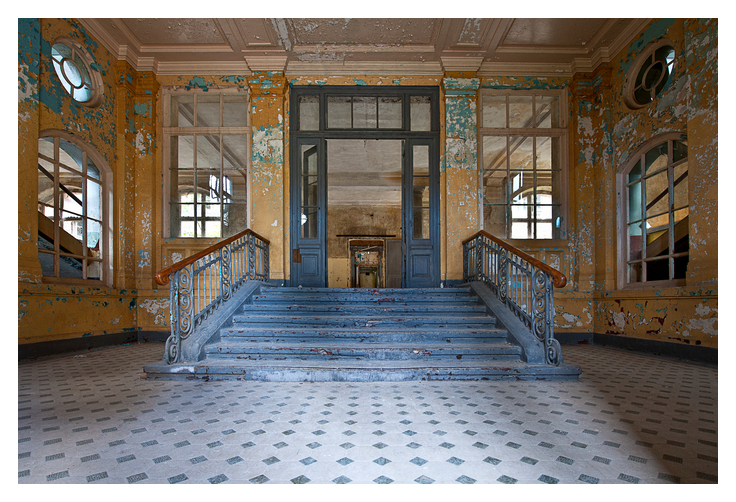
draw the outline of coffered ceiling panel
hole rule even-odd
[[[376,45],[380,46],[391,45],[397,46],[416,45],[427,45],[435,42],[434,36],[437,27],[441,20],[433,19],[292,19],[290,23],[294,31],[296,44],[362,45]]]
[[[214,19],[171,18],[165,19],[126,19],[120,20],[136,38],[142,46],[151,45],[161,45],[184,44],[188,45],[207,44],[228,44]]]
[[[559,47],[582,47],[590,43],[606,24],[607,19],[555,19],[539,18],[537,19],[515,19],[503,41],[503,45],[517,45]]]
[[[81,19],[84,26],[120,59],[125,59],[138,70],[152,70],[161,74],[226,74],[265,70],[281,70],[289,74],[314,74],[336,72],[343,74],[384,74],[389,73],[441,75],[445,71],[475,71],[482,75],[571,75],[578,71],[591,71],[602,62],[608,61],[647,25],[647,19],[518,18],[420,19],[356,18],[352,19],[284,18],[255,19],[169,18],[101,19]]]

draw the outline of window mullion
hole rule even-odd
[[[60,273],[60,248],[59,244],[60,234],[60,222],[61,218],[60,203],[60,152],[59,154],[60,143],[59,138],[55,136],[54,141],[54,224],[53,228],[54,250],[54,277],[59,277]]]
[[[224,237],[225,232],[224,219],[224,202],[225,186],[224,163],[224,141],[223,134],[219,134],[220,144],[220,158],[219,181],[219,208],[220,230],[220,238]]]
[[[197,226],[198,218],[198,159],[197,161],[198,151],[197,144],[199,135],[194,133],[193,140],[193,175],[192,179],[193,187],[192,185],[193,193],[193,230],[194,238],[198,238]],[[195,95],[195,121],[196,119],[196,93]]]
[[[537,239],[537,231],[538,226],[537,218],[538,210],[537,203],[538,205],[537,190],[537,175],[536,158],[537,160],[536,152],[537,138],[536,136],[532,138],[532,170],[533,178],[532,203],[533,211],[532,218],[533,232],[532,234],[534,239]],[[533,100],[533,122],[536,123],[536,115],[534,115],[534,98]]]
[[[82,151],[82,171],[83,173],[82,182],[82,253],[83,257],[82,262],[82,278],[87,280],[87,267],[88,261],[87,259],[89,255],[87,248],[87,208],[88,204],[87,179],[87,164],[88,160],[86,152]]]
[[[641,163],[641,184],[640,195],[641,213],[640,230],[642,237],[641,265],[642,269],[642,281],[646,283],[647,277],[647,269],[645,261],[647,257],[647,220],[646,197],[646,185],[647,181],[645,177],[646,165],[645,153],[642,153],[640,161]]]
[[[668,221],[669,235],[668,244],[669,248],[668,252],[669,278],[671,280],[675,278],[674,261],[673,255],[675,252],[675,232],[674,209],[674,185],[673,148],[673,141],[668,141],[668,165],[667,169],[668,187]]]
[[[507,215],[506,219],[507,223],[506,230],[506,238],[511,239],[511,229],[513,225],[511,207],[512,209],[511,199],[511,195],[513,191],[513,183],[510,171],[510,136],[505,136],[506,149],[506,153],[505,157],[507,186],[506,195],[506,211]]]

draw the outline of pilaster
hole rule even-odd
[[[41,51],[41,41],[40,24],[38,19],[19,19],[18,69],[19,73],[18,84],[18,253],[18,282],[40,283],[43,275],[38,256],[38,245],[37,241],[38,227],[37,205],[38,195],[38,169],[39,101],[39,86]]]
[[[116,68],[116,163],[113,173],[114,194],[112,211],[113,215],[112,239],[114,244],[114,257],[115,285],[120,288],[129,289],[136,289],[135,274],[135,208],[134,204],[136,191],[135,180],[135,166],[136,128],[134,115],[136,71],[126,61],[119,61]]]
[[[248,81],[250,89],[252,144],[252,158],[249,188],[250,228],[270,241],[270,278],[278,280],[284,279],[284,232],[286,227],[284,223],[285,208],[284,189],[284,147],[285,127],[284,122],[285,96],[287,81],[283,71],[254,71]]]
[[[135,259],[135,289],[144,290],[155,288],[154,277],[158,260],[155,251],[155,244],[160,239],[159,210],[158,198],[161,192],[156,189],[161,185],[156,176],[157,171],[156,152],[158,147],[157,138],[156,118],[158,111],[158,92],[160,87],[153,73],[143,72],[135,75],[135,89],[132,101],[132,121],[135,129],[134,170],[134,201],[123,199],[122,204],[130,205],[134,208],[133,220],[135,228]]]
[[[440,194],[444,201],[445,226],[443,248],[446,264],[444,280],[462,280],[463,257],[462,252],[462,241],[480,229],[479,185],[477,107],[480,80],[474,72],[446,72],[442,82],[442,87],[445,103],[445,134],[444,157],[441,163],[441,169],[445,178],[444,193]]]
[[[688,172],[690,208],[689,219],[689,236],[690,242],[687,281],[690,286],[717,285],[718,279],[718,129],[717,20],[686,20],[686,56],[687,72],[690,77],[690,91],[687,96]]]

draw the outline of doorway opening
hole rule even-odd
[[[290,173],[291,177],[291,284],[308,287],[439,287],[439,91],[437,87],[296,86],[291,89]]]
[[[355,287],[400,288],[403,258],[402,249],[402,140],[327,139],[327,241],[328,287]]]

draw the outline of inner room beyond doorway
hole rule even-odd
[[[401,278],[403,258],[401,245],[402,231],[402,140],[350,139],[327,139],[327,208],[327,219],[329,287],[401,287]]]

